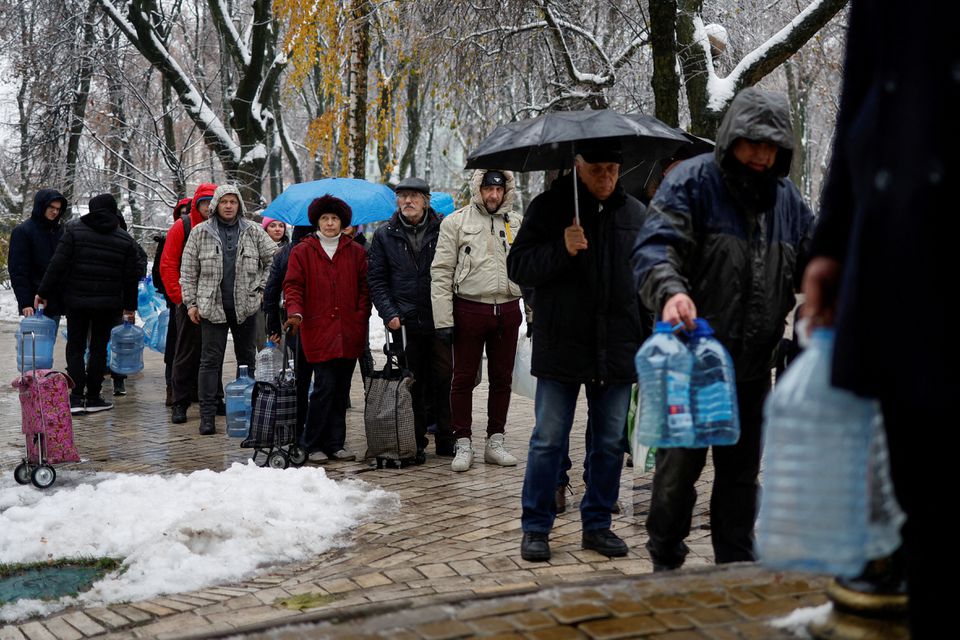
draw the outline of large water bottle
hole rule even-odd
[[[879,408],[877,403],[831,386],[830,379],[833,333],[832,329],[815,329],[810,345],[787,370],[765,403],[763,496],[756,528],[758,553],[764,563],[777,569],[810,571],[843,576],[857,576],[868,559],[868,460]]]
[[[690,387],[695,437],[693,447],[708,447],[714,445],[733,445],[739,440],[740,432],[739,418],[734,369],[732,359],[726,349],[714,336],[714,332],[705,319],[696,318],[696,327],[690,337],[689,348],[694,358]]]
[[[687,348],[673,333],[670,323],[658,322],[655,327],[654,334],[643,343],[637,353],[635,361],[640,385],[639,398],[640,419],[635,438],[639,443],[651,447],[690,447],[694,441],[693,421],[690,409],[690,378],[693,365],[693,356]]]
[[[36,361],[35,365],[37,369],[51,369],[53,365],[53,352],[56,339],[56,331],[57,323],[52,319],[44,315],[43,305],[38,305],[35,314],[31,316],[26,316],[21,320],[20,325],[16,333],[17,343],[17,365],[20,372],[31,371],[34,367],[34,361],[33,357],[35,340]],[[30,333],[34,334],[35,338],[31,338]],[[24,350],[21,354],[21,345]]]
[[[891,554],[901,545],[900,530],[906,517],[896,500],[889,467],[889,456],[885,431],[881,416],[874,423],[870,454],[870,469],[868,489],[869,501],[868,541],[866,551],[867,557],[871,559],[880,558]]]
[[[268,340],[264,348],[256,355],[256,366],[255,375],[257,381],[264,381],[274,383],[282,368],[282,360],[283,356],[278,348],[272,341]]]
[[[236,380],[228,384],[224,389],[226,407],[227,435],[231,437],[246,437],[249,430],[250,418],[252,411],[252,393],[254,381],[248,374],[248,367],[241,364],[238,368],[238,376]]]
[[[136,326],[128,319],[124,319],[123,324],[115,326],[111,332],[110,343],[109,367],[114,374],[123,375],[129,375],[137,373],[143,369],[144,331]]]

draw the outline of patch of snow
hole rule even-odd
[[[806,607],[795,610],[788,615],[771,621],[768,624],[773,627],[785,630],[794,635],[800,638],[811,638],[807,630],[808,625],[812,623],[820,623],[824,622],[832,611],[832,603],[827,603],[817,607]]]
[[[0,321],[20,323],[20,318],[18,305],[14,291],[10,288],[4,288],[0,290]],[[8,281],[5,285],[10,286]]]
[[[46,492],[15,484],[11,473],[0,475],[0,563],[26,563],[67,557],[124,557],[122,569],[106,576],[85,593],[53,602],[22,600],[0,607],[0,620],[10,621],[33,615],[43,615],[72,605],[97,606],[107,603],[151,598],[159,594],[190,591],[214,584],[244,579],[260,568],[304,560],[348,543],[346,532],[362,522],[400,508],[398,496],[357,480],[333,481],[318,467],[282,470],[261,468],[252,463],[235,463],[222,473],[203,469],[187,475],[89,474],[68,473]]]
[[[705,26],[704,29],[706,34],[714,48],[722,53],[729,45],[729,35],[727,31],[722,25],[716,23],[712,23]]]

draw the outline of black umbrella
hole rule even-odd
[[[506,169],[523,172],[539,170],[562,169],[573,166],[573,160],[579,149],[588,144],[591,148],[605,144],[618,145],[622,151],[624,167],[633,167],[644,161],[668,156],[688,140],[670,127],[655,118],[641,114],[623,115],[610,110],[584,110],[550,112],[532,119],[509,123],[498,127],[471,152],[467,159],[466,168]],[[574,179],[575,211],[578,207],[576,193],[576,179]],[[579,224],[578,209],[575,216]]]

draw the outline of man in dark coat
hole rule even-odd
[[[954,121],[960,107],[960,65],[956,45],[960,8],[954,3],[912,2],[908,11],[898,11],[888,3],[854,0],[851,7],[843,88],[832,159],[823,193],[810,264],[804,277],[805,310],[816,324],[836,324],[832,383],[881,402],[897,499],[908,517],[903,532],[912,639],[940,637],[951,627],[953,563],[940,543],[946,503],[931,493],[949,486],[955,455],[948,435],[956,418],[955,399],[960,388],[959,355],[950,309],[956,288],[956,243],[960,233],[956,203],[958,130]]]
[[[637,380],[633,360],[640,343],[641,325],[639,306],[629,258],[644,216],[644,205],[625,192],[619,181],[621,152],[609,145],[580,151],[577,161],[580,223],[574,221],[573,176],[562,177],[530,204],[507,259],[508,277],[520,286],[533,288],[533,336],[532,373],[538,380],[535,408],[536,423],[530,441],[522,498],[522,529],[521,556],[530,562],[550,559],[549,536],[556,515],[555,492],[566,452],[580,388],[585,385],[591,425],[587,432],[585,467],[585,492],[581,502],[582,546],[610,557],[627,555],[627,545],[610,530],[611,513],[616,504],[626,440],[625,426],[632,385]]]
[[[17,301],[19,311],[22,316],[31,316],[34,312],[34,302],[41,282],[63,232],[62,226],[67,207],[67,201],[61,193],[54,189],[42,189],[36,193],[31,216],[13,229],[10,240],[8,266],[11,282]],[[59,292],[52,292],[44,314],[58,320],[62,311]]]
[[[113,409],[112,403],[107,402],[100,396],[106,364],[106,346],[117,317],[124,316],[133,319],[137,305],[137,287],[142,267],[137,244],[129,234],[119,227],[117,202],[111,194],[102,194],[90,199],[88,214],[68,224],[38,290],[38,302],[44,302],[53,292],[62,291],[68,323],[68,332],[66,349],[67,371],[76,385],[70,397],[71,413],[87,413]],[[84,354],[88,346],[89,334],[89,362],[84,365]]]
[[[369,269],[368,274],[370,299],[397,342],[401,342],[401,324],[406,330],[407,344],[403,345],[407,365],[414,375],[415,382],[411,390],[413,402],[418,448],[422,453],[427,444],[426,431],[429,424],[435,423],[437,431],[436,455],[453,456],[453,438],[450,425],[450,406],[451,348],[435,334],[432,310],[430,268],[434,258],[440,225],[440,217],[430,206],[430,189],[428,183],[418,178],[406,178],[396,186],[397,210],[387,223],[376,229],[368,250]]]
[[[772,359],[783,332],[786,315],[793,309],[814,218],[788,176],[792,153],[793,137],[786,97],[750,87],[737,95],[720,125],[714,154],[705,154],[683,162],[667,175],[653,199],[633,257],[639,288],[644,304],[672,325],[683,321],[690,329],[697,315],[706,319],[733,358],[736,373],[741,435],[736,445],[712,447],[715,473],[711,501],[711,535],[717,563],[754,560],[753,530],[756,514],[761,445],[762,402],[770,387]],[[689,533],[696,492],[694,486],[706,461],[707,449],[658,449],[651,506],[646,525],[650,539],[647,544],[656,571],[681,567],[688,550],[683,540]]]

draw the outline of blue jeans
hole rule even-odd
[[[540,378],[538,382],[535,403],[536,422],[530,441],[522,498],[522,528],[524,532],[550,533],[556,515],[554,497],[564,457],[567,453],[570,432],[581,384],[561,382]],[[587,531],[610,528],[611,512],[618,498],[623,455],[626,445],[626,420],[632,384],[610,385],[586,384],[586,392],[590,429],[587,433],[585,467],[586,490],[580,505],[582,529]]]

